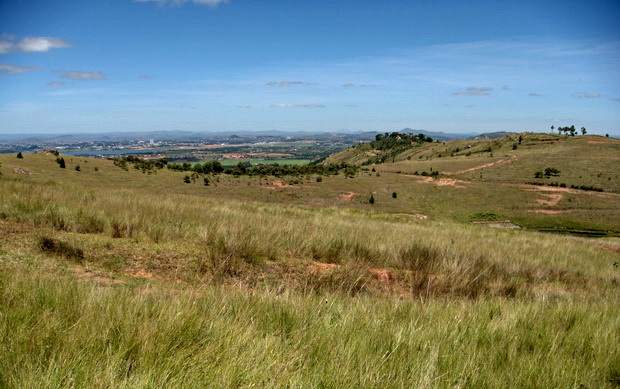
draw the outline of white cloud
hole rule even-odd
[[[220,4],[228,3],[230,0],[134,0],[140,2],[155,2],[161,4],[165,4],[180,5],[187,2],[214,7],[218,6]]]
[[[23,66],[17,66],[5,64],[0,64],[0,73],[10,75],[17,74],[30,71],[35,71],[40,70],[43,68],[38,66],[33,67]]]
[[[65,82],[57,81],[51,81],[53,82],[48,82],[48,85],[53,86],[61,86],[65,84]]]
[[[269,107],[276,108],[323,108],[327,106],[320,104],[319,104],[273,104]]]
[[[44,37],[25,37],[18,42],[15,46],[18,51],[27,52],[46,52],[53,48],[63,48],[70,47],[71,45],[58,38]]]
[[[13,51],[24,52],[46,52],[53,48],[63,48],[70,47],[72,45],[58,38],[48,37],[24,37],[16,43],[14,41],[14,36],[7,34],[2,34],[0,41],[0,54],[5,54]]]
[[[101,80],[106,78],[101,72],[97,71],[64,71],[61,76],[61,78],[73,80],[77,81],[90,80]]]
[[[531,97],[539,97],[543,95],[536,93],[535,93],[529,93],[528,96]]]
[[[482,96],[491,94],[489,92],[493,90],[493,88],[485,87],[478,88],[474,87],[470,87],[463,91],[452,93],[455,95],[477,96]]]
[[[5,54],[10,52],[14,46],[12,42],[7,40],[0,40],[0,54]]]
[[[304,82],[298,81],[290,81],[287,80],[279,82],[273,81],[268,82],[264,85],[269,86],[284,86],[286,87],[296,85],[309,85],[309,84]]]
[[[580,93],[578,94],[574,94],[573,96],[580,98],[599,98],[603,95],[596,93]]]

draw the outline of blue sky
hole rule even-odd
[[[585,126],[592,133],[620,134],[620,3],[616,1],[412,1],[315,0],[311,1],[229,0],[80,0],[30,1],[0,1],[0,133],[64,133],[177,130],[196,131],[288,130],[295,131],[396,131],[406,127],[445,132],[534,131],[567,125]]]

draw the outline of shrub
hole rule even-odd
[[[321,180],[323,180],[321,176],[317,176],[316,178],[316,182],[319,183],[323,181]]]
[[[64,169],[66,167],[65,162],[63,157],[58,157],[56,160],[56,161],[59,165],[59,167]]]
[[[560,171],[558,169],[549,167],[545,169],[544,174],[546,177],[555,176],[559,176]]]
[[[392,192],[392,198],[396,199],[397,197],[397,193],[396,192]]]
[[[203,181],[205,186],[209,186],[210,184],[209,178],[208,177],[204,177]]]
[[[23,159],[23,156],[21,152],[18,152],[16,156],[17,159]]]
[[[375,203],[375,199],[373,194],[372,193],[369,199],[369,204],[373,204]]]
[[[79,165],[76,165],[75,168],[76,171],[81,171],[81,169]]]
[[[189,176],[187,175],[186,174],[183,178],[183,182],[189,184],[191,181]]]
[[[39,246],[40,250],[46,253],[50,254],[59,255],[65,257],[65,258],[74,260],[79,263],[83,262],[84,257],[84,253],[82,249],[72,246],[67,243],[45,236],[40,238],[39,242]]]

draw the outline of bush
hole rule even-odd
[[[21,152],[18,152],[16,156],[17,159],[23,159],[23,156]]]
[[[373,204],[375,203],[375,199],[373,194],[372,193],[369,199],[369,204]]]
[[[187,175],[186,174],[183,178],[183,182],[189,184],[191,181],[189,176]]]
[[[40,250],[44,252],[49,254],[60,255],[68,259],[74,260],[80,263],[84,260],[84,253],[82,249],[72,246],[68,244],[50,237],[41,237],[39,241],[39,246]]]
[[[64,169],[66,167],[65,162],[63,157],[58,157],[56,160],[56,161],[59,165],[59,167]]]
[[[81,171],[81,169],[79,165],[76,165],[75,168],[76,171]]]
[[[397,197],[397,193],[396,192],[392,192],[392,198],[396,199]]]

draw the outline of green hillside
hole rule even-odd
[[[64,156],[65,169],[51,153],[0,155],[0,387],[531,387],[615,387],[620,380],[620,341],[619,209],[615,163],[620,149],[619,140],[587,136],[571,138],[526,133],[513,151],[514,136],[493,141],[425,142],[400,151],[393,162],[365,165],[351,178],[341,173],[281,176],[202,174],[166,169],[142,170],[105,160]],[[366,144],[330,157],[329,161],[363,162]],[[580,232],[581,235],[542,233],[537,229]],[[544,178],[545,168],[559,169],[559,174]],[[467,155],[467,150],[485,149],[489,144],[493,150]],[[601,190],[570,189],[570,185]],[[543,178],[533,178],[542,168]]]

